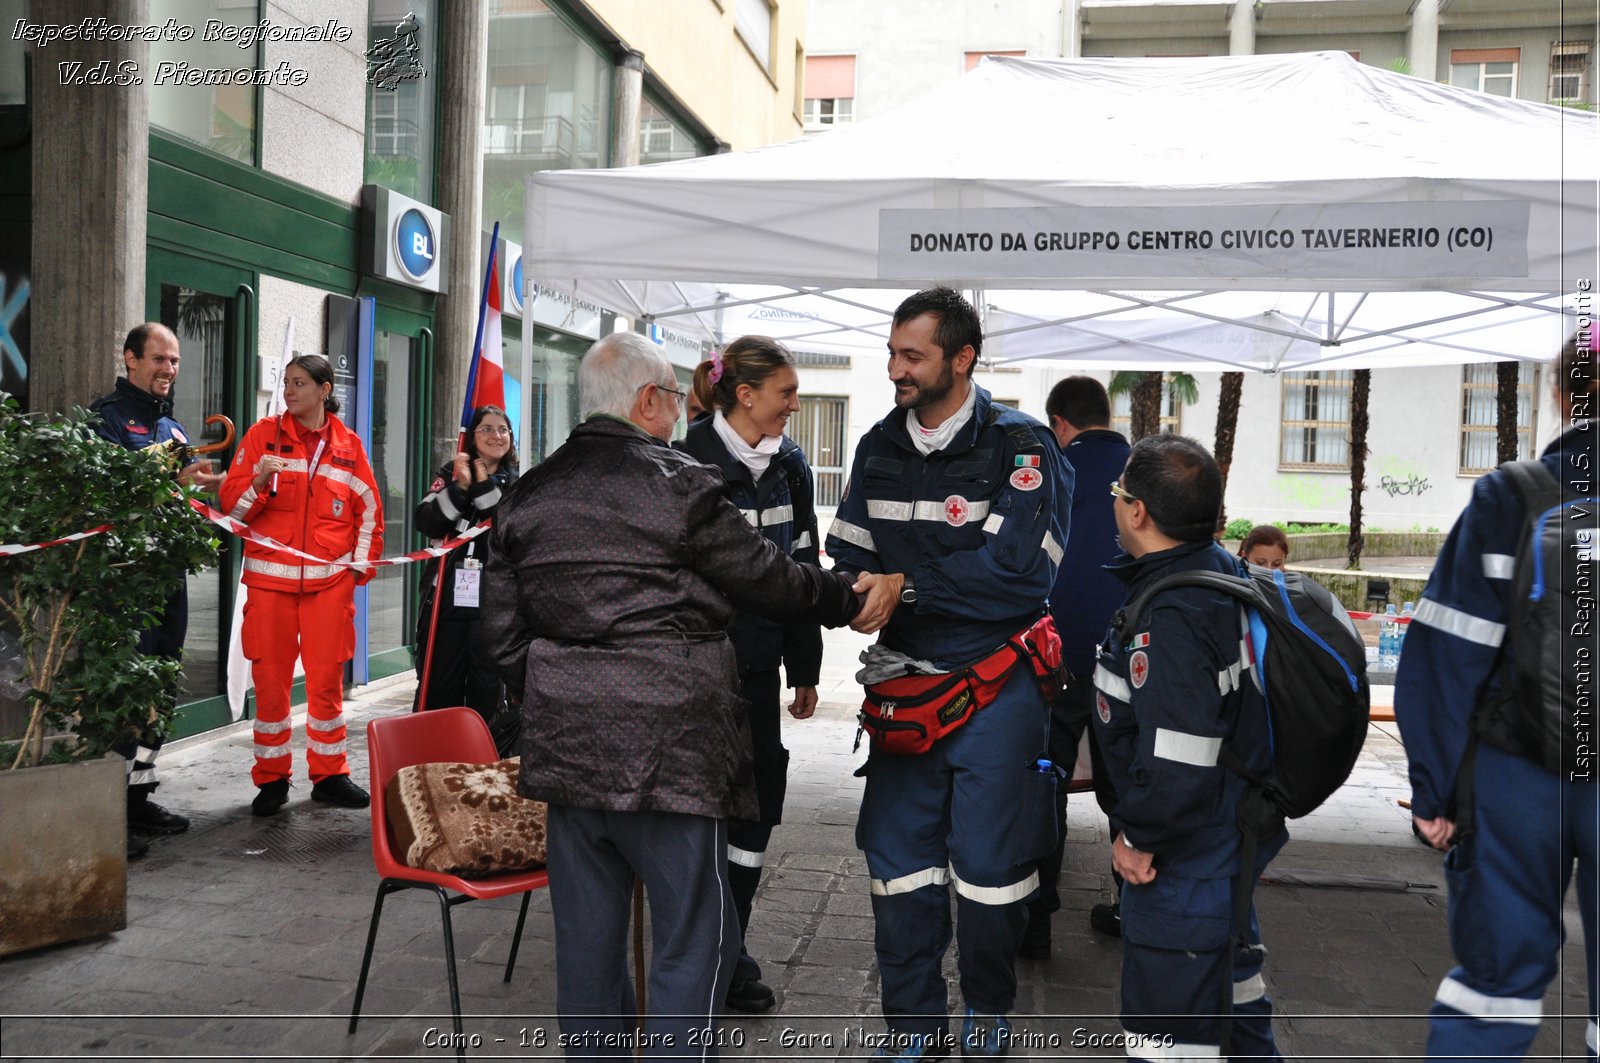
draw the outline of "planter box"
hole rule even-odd
[[[126,927],[126,765],[121,757],[0,772],[0,956],[108,933]]]

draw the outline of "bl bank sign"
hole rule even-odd
[[[442,266],[450,237],[450,218],[434,208],[377,185],[367,185],[362,189],[363,272],[407,286],[435,293],[448,291]]]

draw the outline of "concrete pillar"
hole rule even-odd
[[[1262,0],[1236,0],[1229,19],[1229,54],[1237,56],[1254,55],[1256,42],[1256,23],[1257,9]]]
[[[1411,75],[1432,81],[1439,79],[1438,58],[1439,0],[1415,0],[1411,13],[1408,46],[1408,58]]]
[[[642,95],[644,60],[643,54],[635,50],[623,48],[617,58],[614,74],[611,166],[617,167],[638,165],[640,157]]]
[[[1076,58],[1081,56],[1081,38],[1082,32],[1081,16],[1078,0],[1062,0],[1062,10],[1060,54],[1064,58]]]
[[[30,406],[36,410],[61,410],[108,392],[121,369],[120,345],[128,330],[145,319],[146,254],[150,116],[145,86],[63,84],[62,63],[80,63],[84,73],[102,63],[113,76],[125,62],[135,63],[143,76],[149,77],[149,46],[145,42],[60,40],[32,49],[32,268]],[[36,22],[75,24],[85,17],[103,17],[113,24],[144,25],[150,23],[149,0],[30,0],[28,16]]]
[[[445,263],[449,292],[438,299],[432,376],[433,400],[428,423],[436,465],[454,451],[476,330],[484,264],[480,259],[483,223],[482,130],[486,107],[488,5],[476,3],[439,3],[441,88],[437,149],[440,165],[436,206],[452,218],[452,244]]]

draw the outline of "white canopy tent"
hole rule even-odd
[[[1600,115],[1474,93],[1358,64],[1343,52],[1200,59],[988,59],[964,77],[893,113],[806,139],[730,154],[625,169],[540,172],[527,177],[526,276],[617,312],[711,340],[757,331],[821,352],[883,351],[890,315],[904,292],[936,281],[975,291],[985,309],[987,362],[1067,357],[1084,366],[1219,369],[1349,368],[1548,358],[1587,307],[1585,289],[1599,274]]]

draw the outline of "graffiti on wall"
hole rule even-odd
[[[1410,474],[1402,478],[1384,474],[1380,478],[1378,487],[1390,497],[1403,496],[1419,497],[1430,489],[1432,485],[1427,477],[1414,474]]]

